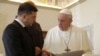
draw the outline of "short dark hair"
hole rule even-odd
[[[18,15],[22,15],[23,13],[30,14],[33,12],[37,12],[38,10],[33,2],[29,1],[27,2],[25,2],[21,4],[20,5],[18,9]]]

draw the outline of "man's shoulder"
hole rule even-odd
[[[17,30],[18,28],[18,27],[12,23],[11,23],[7,25],[4,31],[19,31]]]
[[[8,24],[6,28],[16,28],[16,25],[12,24],[14,23],[9,23],[11,24]]]

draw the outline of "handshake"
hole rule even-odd
[[[50,52],[46,51],[47,50],[42,50],[38,47],[35,47],[35,56],[40,56],[38,55],[42,54],[42,56],[50,56]]]

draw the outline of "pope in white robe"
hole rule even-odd
[[[65,50],[68,49],[70,50],[68,51],[75,51],[82,50],[86,53],[93,51],[92,50],[92,48],[90,47],[92,47],[87,35],[86,31],[81,28],[75,26],[71,24],[72,20],[72,15],[70,11],[66,9],[62,9],[64,10],[61,10],[58,17],[58,21],[59,25],[49,30],[44,41],[43,51],[44,50],[45,50],[50,53],[55,54],[60,54],[68,52]]]

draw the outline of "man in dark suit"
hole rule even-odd
[[[36,8],[35,4],[29,1],[27,2],[25,2],[20,5],[18,9],[18,15],[16,19],[15,19],[13,23],[9,24],[5,29],[3,35],[3,39],[2,37],[3,41],[3,42],[5,50],[6,56],[38,56],[41,52],[40,48],[35,46],[35,41],[32,40],[32,37],[28,32],[26,28],[27,27],[32,26],[32,25],[35,21],[38,9]]]
[[[35,41],[35,46],[40,48],[42,51],[43,43],[44,43],[42,31],[41,27],[39,23],[36,22],[31,25],[33,26],[27,27],[28,31],[32,37],[33,41]],[[41,53],[37,56],[42,56]]]

